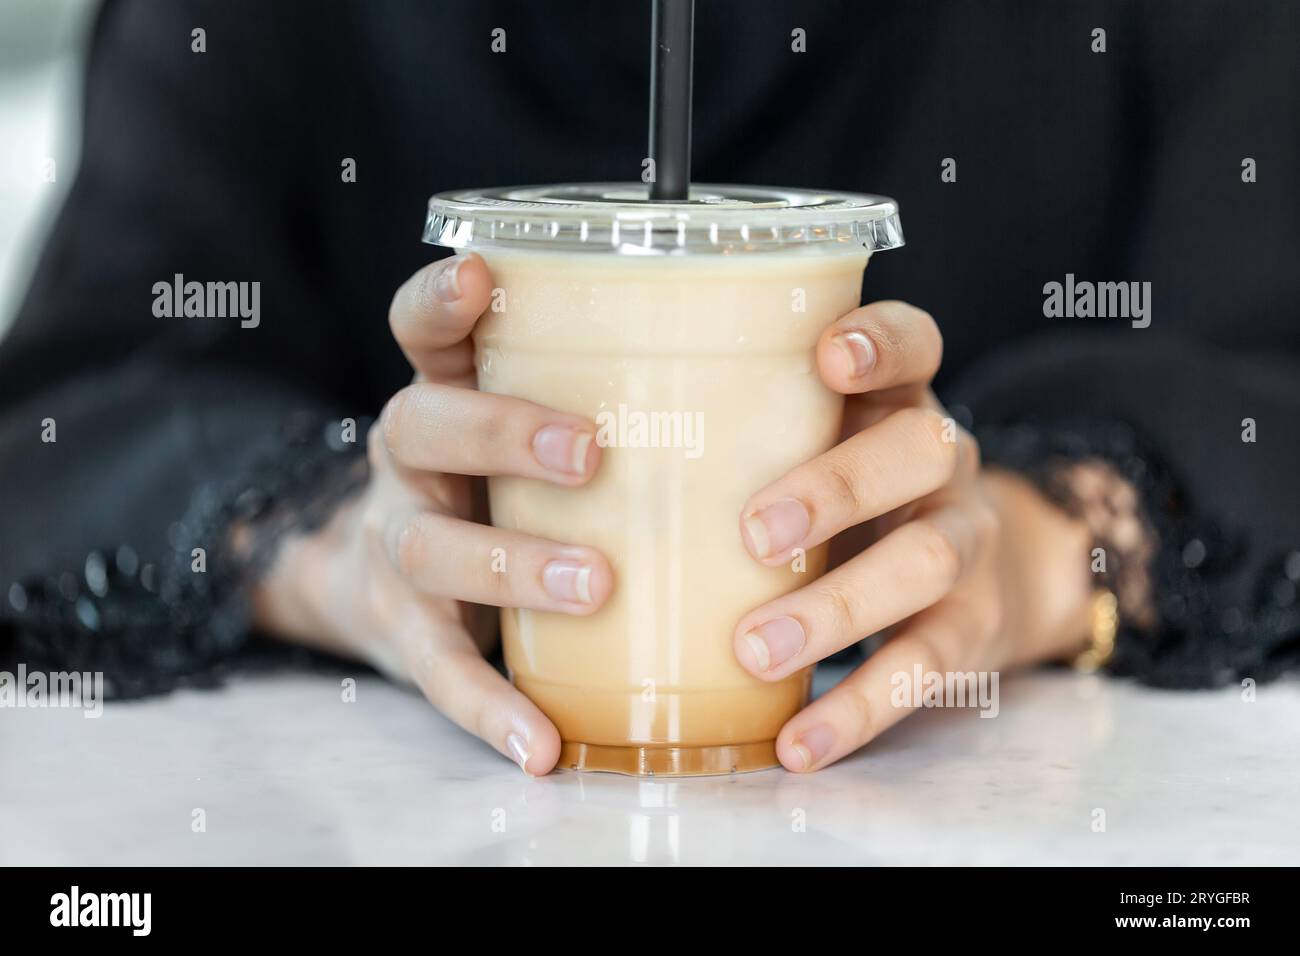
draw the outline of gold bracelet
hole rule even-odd
[[[1115,593],[1108,589],[1097,589],[1093,595],[1091,605],[1091,630],[1089,646],[1073,660],[1075,668],[1083,673],[1093,673],[1107,664],[1113,654],[1118,626],[1118,603]]]

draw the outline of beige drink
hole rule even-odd
[[[741,615],[811,580],[824,571],[824,547],[781,568],[763,567],[746,553],[738,530],[742,507],[749,495],[834,444],[841,425],[842,399],[819,382],[813,352],[822,329],[858,304],[869,247],[861,242],[779,245],[739,254],[635,255],[549,249],[521,242],[480,247],[499,291],[495,309],[481,319],[475,331],[479,386],[592,418],[605,453],[598,474],[581,489],[510,477],[489,479],[493,524],[537,536],[599,548],[610,560],[616,579],[614,594],[601,610],[586,618],[527,610],[503,610],[504,651],[512,679],[556,724],[564,743],[559,766],[656,774],[729,772],[776,765],[773,742],[781,726],[807,701],[809,671],[772,684],[750,676],[733,657],[733,633]]]

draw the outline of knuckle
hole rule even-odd
[[[953,419],[937,410],[929,408],[908,408],[899,412],[908,430],[917,436],[923,450],[924,459],[932,463],[938,484],[946,484],[955,474],[958,467],[960,431]]]
[[[476,423],[475,432],[476,443],[482,448],[489,450],[497,449],[501,447],[511,435],[512,428],[517,424],[523,424],[524,416],[520,415],[515,419],[503,412],[490,410],[487,414],[482,415]],[[472,393],[476,396],[482,396],[484,393]]]
[[[447,515],[468,514],[470,505],[454,479],[439,473],[427,472],[422,474],[417,473],[407,480],[407,484],[425,497],[432,510]]]
[[[429,517],[425,515],[418,515],[398,527],[394,547],[394,556],[398,569],[408,577],[415,577],[426,562],[426,549],[432,534]]]
[[[940,484],[946,484],[956,476],[960,461],[959,447],[957,442],[941,439],[938,444],[935,465]],[[944,428],[950,427],[945,423]]]
[[[384,466],[388,453],[385,434],[385,428],[376,422],[368,429],[366,439],[366,450],[367,460],[372,472],[377,471]]]
[[[902,409],[897,413],[907,425],[908,429],[924,437],[926,441],[935,444],[952,444],[944,440],[949,434],[949,419],[933,408],[913,406]]]
[[[971,522],[978,542],[985,548],[995,547],[1000,543],[1001,531],[1001,522],[997,512],[991,505],[979,500],[968,509]]]
[[[908,358],[907,368],[918,368],[917,358],[907,354],[918,349],[923,360],[918,370],[930,378],[940,368],[943,352],[943,339],[937,323],[929,312],[912,304],[899,300],[884,300],[867,307],[868,313],[877,319],[872,328],[873,333],[879,333],[885,351],[895,363]]]
[[[957,430],[958,471],[972,476],[979,473],[982,461],[981,451],[978,442],[970,432],[960,426]]]
[[[866,504],[863,486],[856,463],[846,456],[838,454],[829,454],[824,461],[824,477],[831,487],[833,498],[847,514],[859,514],[866,510]]]
[[[864,330],[877,350],[877,360],[880,366],[885,369],[891,378],[896,375],[906,351],[906,347],[899,325],[891,319],[891,313],[887,309],[880,316],[869,321]]]
[[[413,386],[407,386],[394,394],[387,403],[381,415],[381,434],[384,444],[390,451],[394,451],[400,446],[402,438],[409,426],[409,421]]]
[[[411,306],[415,319],[426,320],[433,316],[445,313],[442,303],[435,291],[435,279],[450,266],[455,257],[436,261],[425,266],[417,273],[418,277],[412,288]]]
[[[435,262],[424,266],[411,276],[395,293],[390,303],[388,318],[390,329],[398,343],[405,345],[412,344],[418,339],[419,329],[418,319],[427,312],[435,300],[432,288],[433,279],[440,265]]]
[[[948,655],[942,650],[942,642],[936,639],[938,635],[923,627],[911,636],[912,646],[916,660],[920,663],[923,672],[944,672],[950,670],[954,663],[948,659]]]
[[[961,571],[961,555],[957,546],[950,536],[931,521],[917,521],[914,525],[920,564],[925,575],[940,582],[946,592],[956,581]]]
[[[405,334],[404,323],[402,319],[405,310],[403,305],[406,294],[405,287],[399,287],[390,301],[387,318],[390,330],[396,340],[401,344]]]
[[[387,516],[384,510],[372,497],[361,511],[360,522],[363,535],[372,541],[382,543],[384,534],[387,524]]]
[[[412,647],[407,651],[407,671],[428,701],[441,712],[454,719],[450,709],[453,704],[452,693],[456,685],[454,674],[459,664],[455,654],[439,648],[423,638],[411,638]]]
[[[863,617],[858,595],[851,589],[836,581],[821,581],[819,588],[819,595],[828,609],[834,631],[837,635],[847,635],[854,634],[858,628],[858,623]]]
[[[915,337],[912,341],[912,347],[917,350],[924,361],[919,364],[918,370],[931,378],[941,365],[944,347],[942,334],[936,321],[928,311],[912,304],[900,301],[893,304],[895,319],[901,326],[911,330]]]
[[[867,305],[863,308],[870,316],[882,325],[889,326],[905,326],[916,321],[916,317],[922,310],[902,300],[894,299],[883,299]]]
[[[447,268],[448,260],[438,260],[423,267],[418,273],[419,278],[414,287],[414,304],[421,313],[431,312],[437,308],[439,301],[434,291],[434,282],[438,275]]]
[[[875,724],[872,704],[864,690],[857,682],[846,682],[843,704],[852,732],[861,740],[868,740],[876,735]]]
[[[484,582],[484,589],[489,598],[485,603],[498,607],[513,606],[520,589],[516,587],[515,577],[510,570],[496,571],[493,566],[492,555],[495,546],[490,546],[487,555],[480,560],[480,576]],[[518,561],[507,565],[508,568],[516,566]]]
[[[403,346],[418,346],[428,342],[437,329],[455,333],[469,330],[477,317],[473,312],[451,307],[437,296],[434,286],[436,278],[455,261],[454,257],[429,263],[412,275],[391,300],[388,319],[390,328],[396,340]]]

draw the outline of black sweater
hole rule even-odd
[[[144,2],[109,0],[95,27],[86,80],[83,160],[19,316],[0,349],[0,631],[20,660],[52,667],[105,667],[120,694],[165,688],[236,651],[248,631],[241,598],[248,571],[222,552],[229,521],[316,509],[355,448],[325,444],[320,424],[335,415],[365,421],[411,374],[385,325],[391,292],[436,252],[418,241],[427,195],[450,187],[638,178],[645,151],[649,2]],[[938,393],[983,438],[988,456],[1032,471],[1051,455],[1102,454],[1138,483],[1160,532],[1158,636],[1123,640],[1115,670],[1182,686],[1277,674],[1300,659],[1298,467],[1300,463],[1300,4],[1217,2],[773,2],[700,0],[696,23],[695,176],[702,181],[814,186],[884,193],[900,200],[908,247],[873,259],[863,297],[902,297],[933,312],[946,336]],[[153,286],[180,273],[188,280],[261,282],[261,324],[244,329],[237,319],[155,317]],[[1151,283],[1149,327],[1121,318],[1048,317],[1045,285],[1074,281]],[[210,551],[208,573],[192,573],[193,547]]]

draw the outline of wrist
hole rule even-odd
[[[1016,473],[995,468],[986,468],[981,480],[1000,517],[1002,532],[1001,544],[1003,601],[1006,632],[1014,639],[1013,664],[1047,660],[1075,654],[1085,646],[1091,633],[1094,583],[1090,568],[1092,537],[1088,527],[1042,494],[1033,484]]]
[[[339,574],[338,568],[346,553],[346,530],[355,502],[346,502],[326,526],[312,532],[289,534],[280,544],[275,560],[252,586],[251,597],[254,625],[266,635],[336,653],[346,653],[345,636],[340,625],[339,593],[334,584]]]

